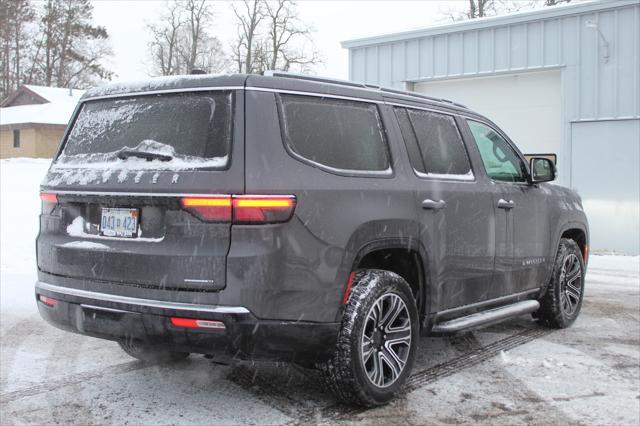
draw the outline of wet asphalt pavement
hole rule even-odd
[[[417,362],[404,394],[387,406],[366,410],[338,404],[323,388],[320,380],[314,371],[287,364],[257,363],[222,365],[200,355],[170,366],[147,366],[125,355],[115,343],[66,333],[47,325],[32,311],[3,311],[1,325],[0,424],[324,424],[347,423],[376,424],[589,424],[640,425],[640,297],[637,273],[594,268],[595,272],[587,275],[587,289],[582,314],[573,327],[565,330],[550,330],[540,327],[527,316],[482,330],[449,337],[422,337]],[[630,280],[637,285],[615,285]]]

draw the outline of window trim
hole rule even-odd
[[[522,154],[513,143],[508,136],[495,125],[487,120],[480,119],[475,117],[464,116],[465,122],[468,128],[470,134],[478,150],[477,143],[469,125],[468,121],[474,121],[490,128],[503,138],[503,139],[525,166],[525,181],[513,182],[493,179],[488,173],[484,164],[481,154],[478,152],[485,176],[493,183],[506,184],[513,184],[529,186],[530,184],[529,180],[530,172],[528,164]]]
[[[377,101],[369,101],[362,99],[343,98],[330,96],[315,96],[321,98],[328,98],[351,102],[366,104],[371,104],[376,108],[377,118],[381,127],[383,136],[383,142],[388,162],[388,167],[384,170],[358,170],[337,168],[316,162],[301,155],[293,150],[290,143],[285,130],[283,103],[282,102],[282,94],[291,96],[308,97],[305,93],[293,93],[285,91],[274,92],[280,130],[281,139],[287,153],[296,160],[300,162],[334,175],[349,177],[364,177],[393,178],[395,174],[393,167],[393,159],[390,149],[388,132],[384,122],[383,114],[381,112]]]
[[[410,109],[425,111],[436,114],[439,114],[451,117],[453,119],[454,125],[460,137],[460,141],[466,154],[470,170],[470,174],[466,175],[450,174],[432,174],[419,171],[414,168],[410,158],[408,158],[409,163],[414,173],[418,178],[426,180],[444,181],[467,182],[471,183],[476,182],[476,177],[473,163],[465,142],[464,136],[458,124],[455,114],[437,110],[398,104],[389,104],[393,106],[395,116],[400,130],[400,136],[406,147],[407,142],[402,134],[400,123],[395,113],[397,109],[402,109],[407,110],[407,114],[411,128],[416,140],[417,147],[422,156],[417,135],[413,124],[409,116],[408,111]],[[424,158],[419,158],[422,162],[426,169],[426,165],[424,165]]]

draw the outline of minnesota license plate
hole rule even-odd
[[[137,235],[139,213],[138,209],[122,208],[102,208],[100,231],[101,235],[114,237],[135,238]]]

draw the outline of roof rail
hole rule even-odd
[[[313,76],[285,71],[267,70],[263,72],[264,76],[289,78],[324,83],[334,84],[344,86],[381,91],[382,92],[397,94],[409,97],[419,98],[437,102],[450,104],[461,108],[468,109],[468,107],[464,105],[445,99],[432,97],[418,93],[383,87],[366,83],[359,83],[345,80]]]
[[[327,83],[360,88],[366,88],[371,86],[365,84],[353,82],[345,80],[328,78],[313,76],[297,73],[283,71],[267,70],[263,72],[263,76],[278,77],[289,78],[312,81],[322,83]]]
[[[391,88],[387,88],[381,87],[380,90],[384,92],[392,93],[407,96],[420,98],[438,102],[447,103],[462,108],[467,109],[469,108],[465,105],[443,98],[439,98],[433,97],[419,93],[400,90]]]

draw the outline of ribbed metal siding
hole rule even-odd
[[[350,48],[350,76],[351,80],[402,88],[409,82],[482,76],[525,71],[532,71],[558,67],[563,73],[564,116],[566,121],[632,118],[640,118],[640,4],[618,3],[613,2],[606,8],[596,11],[514,23],[406,39]],[[587,20],[597,22],[609,44],[609,62],[603,59],[603,44],[596,29],[586,27]]]

